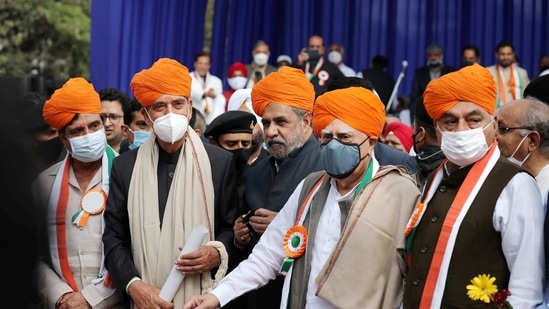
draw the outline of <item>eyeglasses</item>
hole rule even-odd
[[[100,116],[103,122],[107,121],[106,120],[106,119],[110,119],[112,123],[116,123],[120,121],[123,117],[124,116],[113,114],[101,114]]]
[[[180,110],[184,108],[188,102],[187,98],[181,97],[183,98],[179,98],[167,103],[162,101],[152,104],[152,109],[156,112],[163,112],[168,106],[170,103],[175,110]]]
[[[528,127],[498,127],[498,130],[501,135],[506,134],[513,130],[519,129],[528,130],[533,130],[532,128]]]

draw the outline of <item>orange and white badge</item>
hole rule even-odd
[[[96,215],[102,213],[105,208],[106,204],[107,196],[103,190],[99,188],[94,188],[85,193],[81,200],[81,209],[73,216],[72,221],[77,227],[82,228],[86,225],[89,215]]]

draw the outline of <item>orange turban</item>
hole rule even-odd
[[[163,94],[181,96],[189,98],[191,90],[191,77],[187,68],[175,60],[167,58],[160,58],[149,69],[145,69],[140,72],[135,74],[130,83],[131,89],[136,99],[144,106],[148,106],[152,104]]]
[[[59,89],[54,92],[49,100],[45,102],[43,110],[43,117],[47,124],[52,127],[59,130],[66,126],[72,120],[76,114],[101,114],[101,103],[99,95],[95,90],[92,84],[80,77],[70,79]]]
[[[444,75],[428,84],[423,96],[425,108],[430,117],[434,120],[438,120],[449,110],[456,104],[461,101],[470,102],[474,103],[492,115],[495,110],[497,97],[496,84],[492,75],[489,70],[475,63],[474,65],[465,67],[457,71]]]
[[[365,88],[359,87],[350,87],[348,88],[335,90],[326,92],[318,97],[314,106],[313,115],[313,127],[317,136],[321,136],[321,131],[334,120],[338,119],[357,130],[371,137],[380,137],[385,123],[385,109],[383,104],[378,97],[371,91]]]
[[[262,116],[266,106],[272,102],[298,108],[312,113],[315,96],[315,92],[312,84],[307,78],[302,70],[286,66],[279,71],[271,73],[266,76],[253,86],[251,96],[253,109],[257,115]]]

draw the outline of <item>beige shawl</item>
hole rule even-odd
[[[355,199],[349,213],[339,242],[316,279],[319,286],[316,294],[338,308],[398,308],[402,301],[402,296],[407,269],[404,254],[405,244],[404,229],[414,207],[419,200],[420,192],[414,178],[410,175],[392,166],[383,166],[371,181]]]
[[[158,191],[157,168],[159,157],[159,151],[154,134],[139,148],[129,188],[128,199],[129,222],[132,239],[132,250],[135,264],[139,271],[144,282],[161,288],[166,280],[180,252],[178,247],[184,245],[195,225],[199,224],[203,225],[209,229],[208,245],[214,245],[220,252],[223,261],[216,278],[224,276],[223,264],[226,264],[227,255],[224,246],[218,242],[212,242],[214,237],[214,193],[210,163],[202,142],[192,129],[187,131],[186,140],[180,153],[168,196],[161,230],[158,206]],[[211,276],[209,271],[202,274],[202,283],[200,275],[190,275],[185,277],[173,300],[175,308],[181,308],[188,297],[206,292],[212,288]]]

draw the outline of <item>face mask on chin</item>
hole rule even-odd
[[[528,153],[522,161],[517,160],[514,156],[517,152],[521,146],[522,144],[528,136],[528,134],[522,138],[522,139],[520,143],[519,143],[510,157],[507,157],[507,161],[508,160],[512,163],[517,164],[515,165],[521,166],[527,161],[531,154],[530,150]]]
[[[483,128],[479,128],[455,132],[447,131],[441,131],[437,125],[437,128],[442,136],[441,145],[441,149],[449,161],[461,167],[467,166],[480,160],[489,150],[484,134],[484,130],[490,126],[493,120],[491,120],[489,124]]]
[[[362,158],[360,154],[360,146],[366,142],[368,139],[367,137],[361,144],[351,143],[345,143],[335,139],[330,140],[329,142],[321,146],[321,157],[327,174],[336,179],[344,179],[353,173],[361,161],[369,155],[367,154]]]
[[[104,129],[100,129],[100,130],[81,136],[69,138],[68,139],[71,146],[71,156],[75,159],[82,162],[93,162],[99,160],[103,155],[106,148],[107,142],[105,133]]]
[[[173,144],[183,138],[187,130],[188,124],[188,120],[186,116],[172,113],[171,112],[167,114],[160,117],[153,121],[153,130],[159,139],[164,142]],[[150,120],[152,121],[152,119],[148,113],[145,108],[145,110]]]

